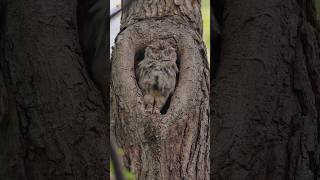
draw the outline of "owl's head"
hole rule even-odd
[[[163,61],[176,61],[177,57],[176,49],[167,41],[165,40],[157,40],[148,45],[145,51],[145,57],[147,57],[154,60]]]

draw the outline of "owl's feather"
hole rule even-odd
[[[145,97],[145,101],[146,107],[151,107],[156,109],[156,111],[161,109],[165,103],[169,96],[169,95],[173,93],[176,85],[176,76],[179,70],[176,64],[176,54],[175,49],[170,46],[167,42],[161,41],[152,44],[146,48],[145,57],[138,65],[137,70],[137,76],[138,84],[142,91]]]

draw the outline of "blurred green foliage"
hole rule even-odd
[[[123,173],[125,180],[136,180],[134,173],[126,169],[125,170],[124,168]],[[112,161],[110,161],[110,169],[111,179],[115,179],[115,171],[114,166]]]
[[[210,0],[202,0],[201,3],[202,16],[203,22],[203,39],[206,45],[207,48],[208,62],[210,58]]]
[[[124,168],[122,173],[123,173],[125,180],[136,180],[135,174],[127,169],[125,168]],[[111,179],[115,179],[115,172],[114,165],[112,161],[110,161],[110,173]],[[124,152],[123,149],[119,148],[118,147],[117,154],[120,157],[124,156]]]

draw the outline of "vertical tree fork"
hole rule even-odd
[[[111,128],[118,144],[125,151],[124,164],[134,172],[139,179],[191,179],[195,180],[202,179],[209,179],[209,70],[205,46],[202,40],[202,24],[199,0],[168,0],[164,1],[152,0],[137,0],[124,10],[121,21],[121,31],[116,40],[115,47],[112,57],[111,104]],[[165,114],[151,114],[146,112],[144,108],[143,95],[137,84],[135,73],[136,62],[142,59],[144,50],[148,45],[157,40],[166,40],[171,42],[177,50],[178,58],[177,62],[180,70],[177,85],[167,110]]]

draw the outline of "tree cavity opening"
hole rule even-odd
[[[143,94],[143,99],[145,107],[146,112],[154,114],[166,114],[170,106],[172,96],[177,86],[179,77],[180,61],[178,57],[177,50],[169,41],[163,40],[155,40],[145,47],[140,49],[136,50],[134,58],[134,69],[138,87],[140,88]]]

